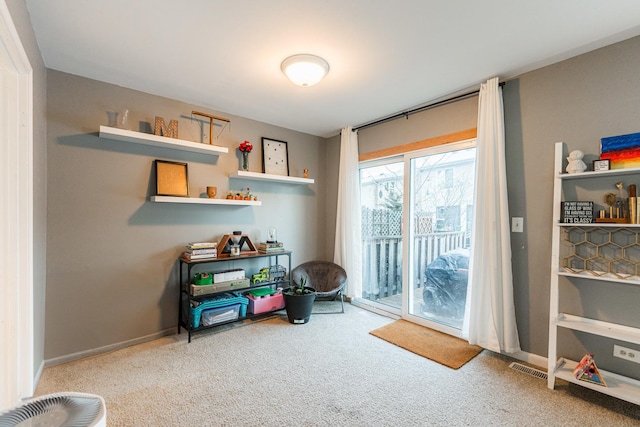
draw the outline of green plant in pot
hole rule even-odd
[[[285,308],[289,322],[293,324],[303,324],[309,321],[316,295],[316,290],[310,287],[305,286],[307,280],[305,277],[301,277],[299,283],[294,282],[294,286],[284,289],[283,292],[285,303]]]

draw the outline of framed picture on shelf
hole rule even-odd
[[[271,174],[289,176],[288,153],[287,142],[268,138],[262,137],[262,151],[263,169],[265,174]]]
[[[156,194],[160,196],[176,196],[187,197],[189,196],[188,173],[187,163],[183,163],[160,160],[155,160],[156,172]]]
[[[605,171],[610,170],[610,159],[602,159],[600,160],[594,160],[593,163],[593,171]]]

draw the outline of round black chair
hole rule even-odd
[[[301,278],[306,278],[305,286],[311,287],[316,290],[316,301],[335,301],[339,296],[341,303],[341,313],[344,313],[344,298],[343,291],[346,285],[347,279],[346,271],[340,266],[332,262],[322,261],[310,261],[299,265],[291,270],[291,278],[296,283],[300,283]]]

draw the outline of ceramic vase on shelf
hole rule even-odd
[[[247,171],[248,171],[248,162],[249,152],[243,151],[242,154],[242,170]]]

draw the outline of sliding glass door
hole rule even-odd
[[[469,255],[472,226],[475,185],[475,141],[446,145],[405,156],[407,175],[405,203],[408,214],[405,219],[407,261],[405,265],[407,273],[405,283],[405,303],[403,307],[403,318],[457,335],[462,327],[464,317],[468,279]]]
[[[466,299],[469,254],[473,211],[475,163],[475,141],[467,141],[410,153],[400,156],[362,164],[360,169],[362,232],[363,290],[361,302],[379,309],[399,315],[409,320],[458,336],[463,322]]]

